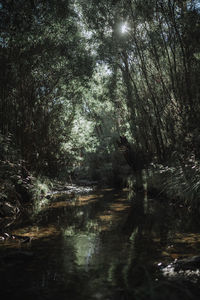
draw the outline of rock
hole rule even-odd
[[[200,256],[194,256],[192,257],[191,257],[183,259],[177,260],[174,264],[174,271],[177,272],[181,270],[185,271],[186,270],[193,270],[200,269]]]

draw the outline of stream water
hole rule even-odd
[[[110,189],[105,189],[69,199],[67,194],[56,195],[50,203],[41,210],[30,224],[13,231],[12,234],[22,237],[30,237],[30,240],[17,239],[10,239],[0,242],[0,286],[1,299],[49,299],[95,299],[112,300],[135,299],[181,299],[199,299],[199,270],[197,265],[176,271],[176,261],[200,255],[200,230],[198,217],[189,218],[183,207],[173,203],[166,205],[165,199],[148,199],[148,207],[145,215],[139,211],[137,205],[132,207],[127,195],[127,191],[118,191]]]

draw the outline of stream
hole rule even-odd
[[[139,212],[128,198],[128,190],[119,191],[112,189],[102,189],[71,197],[64,193],[57,193],[48,204],[41,209],[29,225],[13,230],[10,234],[20,238],[7,239],[0,242],[0,279],[2,299],[49,299],[94,299],[101,300],[150,299],[166,299],[174,295],[173,299],[199,299],[200,267],[200,229],[198,217],[189,218],[183,206],[172,203],[167,206],[165,199],[148,199],[148,207],[145,215]]]

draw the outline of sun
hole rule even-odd
[[[123,23],[121,26],[121,31],[124,35],[124,33],[128,32],[129,28],[127,24],[128,23]]]

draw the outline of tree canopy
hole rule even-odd
[[[56,176],[61,173],[67,174],[82,170],[85,177],[89,173],[98,178],[97,170],[103,168],[113,174],[119,160],[122,164],[127,163],[133,170],[148,167],[151,163],[170,164],[175,154],[181,162],[191,159],[192,154],[199,160],[199,146],[200,134],[199,130],[200,60],[200,8],[198,2],[193,0],[177,1],[141,0],[117,1],[104,1],[89,0],[86,5],[83,0],[69,1],[20,1],[0,1],[1,35],[0,43],[1,61],[1,97],[0,124],[1,134],[6,137],[11,134],[19,154],[26,162],[28,167],[38,173]],[[98,166],[100,160],[106,164]]]

